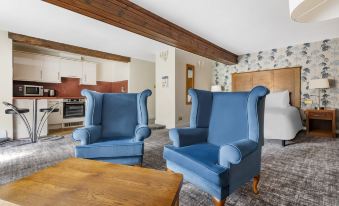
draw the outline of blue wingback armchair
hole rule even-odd
[[[75,148],[75,157],[91,159],[115,163],[133,165],[142,164],[144,145],[144,139],[150,136],[151,132],[148,125],[147,97],[151,95],[151,90],[146,90],[140,93],[102,93],[86,90],[82,90],[81,94],[87,98],[86,104],[85,127],[75,130],[72,137],[82,143]]]
[[[253,190],[257,193],[257,186],[259,179],[261,160],[261,149],[263,142],[263,124],[264,100],[267,93],[269,92],[267,88],[260,86],[253,88],[250,92],[237,92],[231,93],[203,91],[192,89],[188,92],[192,98],[192,106],[190,120],[190,128],[172,129],[168,133],[174,145],[166,145],[164,149],[164,157],[169,170],[183,174],[185,179],[203,190],[213,196],[213,202],[217,205],[223,205],[227,196],[244,184],[254,178]]]

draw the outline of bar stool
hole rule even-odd
[[[40,120],[37,130],[38,138],[42,138],[40,136],[43,128],[47,121],[50,114],[55,112],[59,112],[60,111],[59,108],[55,108],[61,103],[57,103],[48,108],[43,108],[39,110],[40,112],[44,113]]]
[[[30,125],[25,114],[29,112],[29,109],[25,108],[18,108],[12,104],[7,102],[3,102],[4,105],[10,108],[5,110],[5,114],[16,115],[18,115],[22,121],[23,121],[26,128],[28,132],[29,136],[33,142],[32,131],[31,127]]]

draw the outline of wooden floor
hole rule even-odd
[[[63,136],[69,134],[70,134],[77,128],[60,128],[62,129],[57,129],[49,130],[48,135],[49,136]]]

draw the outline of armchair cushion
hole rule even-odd
[[[171,129],[169,132],[169,136],[172,141],[173,141],[173,145],[176,147],[182,147],[194,144],[207,142],[206,141],[208,136],[208,129],[206,128],[178,128],[174,129]]]
[[[258,143],[248,139],[244,139],[232,143],[221,146],[219,152],[219,163],[220,165],[229,167],[229,163],[235,164],[239,164],[243,158],[244,158],[248,155],[256,150]]]
[[[151,135],[151,131],[149,127],[146,125],[137,125],[136,129],[135,130],[135,140],[138,141],[142,141],[147,138]]]
[[[121,94],[114,93],[110,94],[104,94],[102,112],[102,137],[106,138],[124,136],[134,136],[135,128],[138,123],[137,112],[137,95],[132,93],[123,93]]]
[[[73,139],[79,141],[81,141],[81,145],[85,145],[90,144],[94,142],[101,137],[101,126],[96,126],[92,125],[82,128],[76,129],[73,133]]]
[[[76,157],[85,158],[108,158],[121,157],[138,156],[142,156],[143,154],[143,142],[136,142],[134,138],[132,137],[128,138],[124,137],[119,138],[115,137],[113,138],[106,138],[100,139],[95,143],[88,145],[77,146],[76,149]]]
[[[196,144],[184,147],[178,147],[166,145],[164,149],[164,158],[168,161],[172,162],[186,169],[217,185],[227,186],[228,182],[228,168],[223,167],[218,164],[219,150],[219,146],[214,145],[212,144],[205,143],[201,144]]]

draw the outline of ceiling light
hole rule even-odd
[[[315,22],[327,20],[332,19],[339,18],[339,0],[289,0],[290,14],[292,19],[297,22]]]

